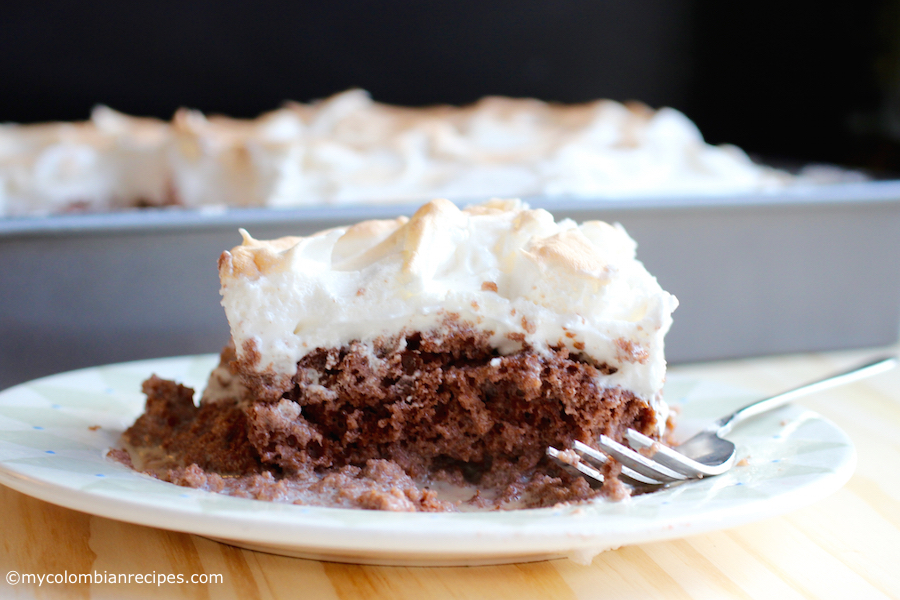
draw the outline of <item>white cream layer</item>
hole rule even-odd
[[[205,115],[197,111],[179,110],[171,122],[132,118],[100,106],[88,122],[33,125],[0,125],[0,215],[57,212],[74,204],[96,210],[122,207],[138,201],[153,204],[175,201],[189,207],[216,205],[284,207],[321,204],[378,203],[445,197],[457,199],[540,195],[598,197],[731,193],[776,189],[794,181],[788,174],[754,164],[738,147],[707,145],[696,127],[685,115],[669,107],[654,111],[645,106],[604,100],[578,105],[551,104],[536,100],[490,97],[466,107],[406,108],[377,103],[363,90],[351,90],[313,104],[292,104],[249,120]]]
[[[244,233],[244,243],[223,255],[220,264],[222,301],[240,357],[249,342],[262,357],[256,368],[292,376],[298,360],[317,348],[339,347],[357,340],[364,342],[403,331],[429,331],[439,328],[450,312],[491,335],[491,342],[503,354],[514,353],[525,343],[540,352],[558,344],[617,369],[616,373],[598,378],[598,385],[622,387],[649,401],[660,413],[663,424],[666,414],[661,392],[665,376],[663,341],[678,300],[663,290],[635,257],[636,245],[620,226],[594,221],[579,225],[569,219],[556,223],[549,212],[529,209],[518,200],[494,200],[462,210],[446,200],[436,200],[422,207],[411,219],[366,222],[309,236],[262,242]]]

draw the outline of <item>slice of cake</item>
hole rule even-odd
[[[666,371],[662,342],[677,303],[635,259],[635,242],[619,227],[596,221],[579,225],[513,200],[495,200],[461,210],[447,200],[434,200],[408,218],[365,222],[308,236],[258,242],[243,231],[244,243],[219,258],[221,293],[233,340],[211,378],[199,406],[194,406],[191,390],[153,378],[146,383],[148,410],[124,436],[135,458],[143,447],[141,468],[178,483],[255,497],[319,504],[410,510],[535,506],[589,498],[599,493],[546,459],[546,446],[567,447],[576,439],[589,443],[602,433],[618,440],[629,426],[658,439],[666,432],[667,410],[661,394]],[[461,504],[435,490],[464,490]],[[620,494],[615,477],[607,477],[606,494]]]

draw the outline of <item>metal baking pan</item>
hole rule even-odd
[[[666,345],[670,363],[805,351],[816,351],[893,344],[900,336],[900,181],[878,181],[789,189],[775,193],[736,196],[589,200],[536,197],[526,199],[532,206],[546,208],[557,216],[621,222],[638,243],[638,258],[680,302]],[[261,239],[308,233],[369,218],[385,218],[412,213],[418,205],[401,205],[200,211],[172,209],[0,220],[0,388],[58,371],[127,360],[218,351],[229,340],[228,326],[219,302],[216,260],[222,251],[240,243],[239,226]]]

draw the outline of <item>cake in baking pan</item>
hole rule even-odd
[[[779,189],[794,180],[789,174],[755,164],[737,147],[707,145],[696,127],[685,115],[671,108],[652,109],[636,103],[623,104],[608,100],[572,105],[490,96],[468,106],[401,107],[375,102],[363,90],[351,90],[311,104],[292,103],[254,119],[236,119],[180,109],[171,121],[132,117],[98,106],[88,122],[29,125],[0,125],[0,216],[91,210],[119,210],[133,206],[238,207],[259,206],[280,207],[424,201],[438,196],[461,200],[494,196],[571,196],[588,198],[729,193]]]

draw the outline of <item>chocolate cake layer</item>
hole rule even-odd
[[[547,356],[526,349],[511,355],[499,356],[482,333],[458,323],[449,334],[415,333],[398,338],[377,340],[373,346],[354,344],[338,349],[318,349],[301,359],[292,386],[277,402],[258,402],[249,409],[250,441],[265,463],[277,465],[287,474],[307,464],[320,468],[358,464],[374,458],[389,458],[413,473],[457,468],[472,478],[487,476],[492,480],[512,480],[517,474],[530,474],[544,457],[546,446],[570,447],[574,440],[592,440],[602,433],[619,440],[628,426],[654,436],[657,418],[646,402],[619,388],[598,388],[597,377],[608,366],[591,364],[560,347]]]
[[[396,510],[442,510],[546,506],[560,502],[590,499],[601,493],[618,498],[626,492],[615,478],[615,464],[610,464],[608,481],[602,490],[592,490],[584,479],[571,476],[545,457],[546,446],[569,447],[575,439],[592,440],[602,433],[619,440],[628,426],[652,436],[658,431],[655,414],[646,402],[621,389],[597,387],[597,376],[611,367],[591,363],[560,346],[548,354],[527,349],[502,357],[487,343],[487,335],[457,321],[437,332],[415,332],[365,345],[357,342],[341,348],[315,350],[302,359],[289,386],[275,395],[269,380],[240,363],[229,348],[223,352],[222,361],[244,385],[227,387],[237,393],[194,406],[191,389],[153,377],[145,383],[147,410],[123,437],[135,449],[148,449],[142,470],[178,484],[254,498],[334,506]],[[462,502],[449,501],[432,490],[451,487],[465,495]]]

